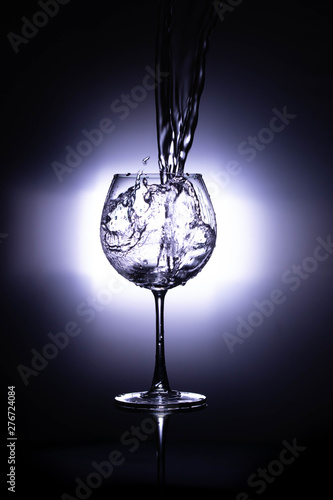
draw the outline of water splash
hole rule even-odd
[[[166,174],[183,175],[185,162],[192,143],[198,120],[199,104],[204,85],[205,75],[205,64],[210,35],[218,17],[211,0],[160,0],[159,24],[157,36],[156,59],[156,66],[160,71],[169,73],[169,77],[165,79],[155,89],[156,113],[159,165],[162,183],[165,182]]]
[[[183,284],[198,274],[210,258],[216,242],[216,223],[214,214],[199,176],[184,174],[184,165],[192,144],[198,120],[199,105],[205,78],[205,64],[209,38],[218,16],[211,0],[161,0],[156,55],[156,70],[170,74],[168,78],[161,80],[155,91],[158,147],[160,176],[160,183],[148,184],[148,178],[140,170],[134,185],[114,198],[110,195],[104,206],[101,225],[101,240],[104,252],[113,267],[124,277],[139,286],[152,289],[167,289]],[[145,166],[149,159],[148,155],[141,161]]]
[[[175,177],[164,184],[148,184],[148,180],[141,172],[134,185],[114,199],[107,199],[103,211],[101,225],[101,240],[105,255],[116,270],[127,279],[142,287],[151,288],[171,288],[184,283],[198,274],[210,257],[215,245],[216,233],[209,223],[204,222],[197,194],[191,181],[183,177]]]

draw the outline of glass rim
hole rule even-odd
[[[140,171],[136,173],[116,173],[115,172],[114,177],[121,178],[136,178],[140,175]],[[185,173],[181,176],[177,176],[174,174],[170,173],[166,173],[167,176],[178,177],[202,177],[202,175],[203,174],[194,172],[195,173]],[[141,175],[145,177],[160,177],[161,173],[159,172],[142,172]]]

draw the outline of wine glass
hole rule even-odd
[[[108,260],[118,273],[138,286],[151,290],[155,300],[156,324],[156,345],[155,368],[151,388],[146,391],[121,394],[115,398],[115,404],[123,408],[162,411],[175,409],[189,409],[206,405],[206,397],[201,394],[171,390],[166,369],[164,343],[164,301],[166,293],[169,289],[184,284],[199,273],[210,258],[216,242],[216,222],[214,210],[201,174],[185,174],[181,176],[140,172],[136,174],[114,174],[104,205],[101,219],[100,234],[103,250]]]

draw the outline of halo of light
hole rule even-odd
[[[221,195],[212,197],[213,203],[217,218],[218,232],[217,244],[210,261],[204,269],[196,278],[217,285],[239,282],[246,282],[256,279],[264,273],[264,257],[261,242],[263,238],[262,233],[264,229],[264,211],[260,203],[250,198],[236,196],[225,191]],[[89,276],[94,287],[98,288],[105,284],[106,275],[110,276],[110,273],[115,273],[106,259],[102,250],[99,237],[100,218],[105,198],[111,181],[110,174],[110,169],[99,171],[94,185],[87,189],[81,191],[77,201],[80,220],[78,231],[77,259],[75,264],[76,272]],[[120,280],[124,279],[119,276]]]

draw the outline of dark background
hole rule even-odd
[[[243,490],[252,498],[287,498],[310,493],[314,499],[331,492],[330,467],[332,404],[332,255],[293,292],[281,279],[284,272],[313,254],[318,236],[325,240],[332,231],[332,80],[331,76],[332,10],[326,3],[305,1],[275,2],[245,0],[218,22],[212,37],[207,61],[206,80],[194,143],[188,159],[187,170],[202,172],[211,192],[218,220],[218,242],[214,255],[202,274],[183,288],[170,291],[166,299],[167,363],[172,387],[203,393],[208,396],[208,407],[201,412],[174,415],[169,423],[166,453],[166,476],[169,490],[218,494],[220,498],[234,498]],[[123,450],[126,461],[90,497],[104,498],[136,488],[155,493],[155,456],[153,435],[131,454],[120,442],[121,435],[146,417],[116,410],[112,400],[117,393],[149,388],[154,363],[154,331],[153,300],[149,292],[117,280],[109,304],[101,305],[92,320],[77,314],[77,306],[104,289],[113,273],[98,246],[98,232],[90,234],[87,213],[99,213],[113,173],[140,170],[142,157],[150,156],[150,171],[156,170],[157,161],[154,96],[152,91],[123,121],[109,109],[112,102],[142,83],[148,65],[154,67],[158,1],[122,2],[71,0],[15,54],[6,36],[11,31],[20,35],[23,15],[30,19],[40,8],[35,1],[2,3],[2,146],[0,232],[2,353],[2,406],[6,421],[7,385],[16,385],[17,443],[17,498],[60,498],[63,492],[75,496],[75,477],[85,479],[92,470],[91,462],[105,460],[113,449]],[[67,144],[74,148],[83,138],[81,129],[93,129],[105,117],[113,119],[116,129],[60,183],[50,165],[55,161],[64,162]],[[230,354],[222,334],[236,333],[237,317],[247,318],[254,309],[253,300],[265,300],[276,287],[284,292],[286,300]],[[40,352],[49,341],[47,334],[61,332],[68,321],[76,321],[81,331],[37,376],[31,376],[25,387],[16,366],[30,366],[33,348]],[[248,476],[278,457],[284,441],[296,441],[307,448],[261,495],[246,484]],[[269,125],[273,108],[282,109],[298,116],[250,162],[236,151],[240,143]],[[218,176],[229,160],[238,161],[242,171],[224,186]],[[2,446],[6,460],[6,424]]]

